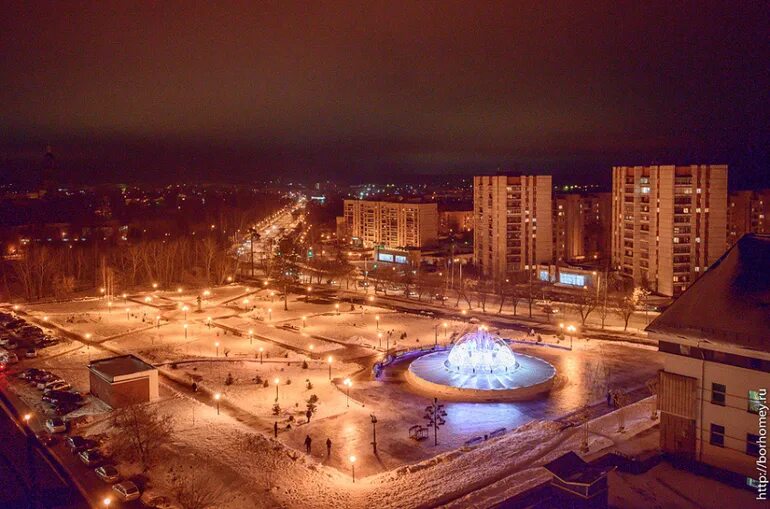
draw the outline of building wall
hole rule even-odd
[[[460,210],[458,211],[441,211],[439,214],[439,232],[444,235],[448,235],[449,233],[468,232],[473,231],[474,215],[473,210]]]
[[[770,373],[737,367],[678,355],[664,354],[664,371],[693,378],[696,385],[693,404],[695,412],[695,460],[744,475],[756,478],[755,457],[746,453],[746,433],[759,434],[758,415],[748,411],[748,391],[770,386]],[[725,427],[724,447],[710,444],[710,431],[712,423]],[[726,389],[725,406],[712,403],[712,383],[723,384]],[[667,398],[666,394],[660,393],[659,399]],[[668,430],[661,429],[662,436],[666,434]]]
[[[435,243],[438,237],[438,212],[436,203],[410,203],[355,200],[344,200],[344,227],[351,237],[356,237],[362,240],[364,246],[369,247],[377,245],[384,245],[390,247],[425,247]]]
[[[155,397],[151,398],[151,385],[149,376],[144,376],[134,379],[111,383],[90,371],[89,376],[91,394],[103,401],[113,408],[117,408],[137,403],[147,402],[157,398],[157,379],[155,386]]]
[[[728,247],[733,245],[742,236],[748,233],[770,233],[770,189],[756,191],[739,191],[730,193],[727,214],[727,239]]]
[[[590,194],[563,194],[554,198],[554,261],[578,262],[603,260],[610,257],[612,211],[611,204],[611,193],[594,193]]]
[[[724,253],[726,245],[727,201],[727,179],[728,169],[726,165],[695,165],[691,166],[657,166],[613,167],[612,212],[612,264],[621,272],[633,278],[636,284],[648,282],[653,291],[670,296],[678,295]]]
[[[506,274],[524,270],[533,270],[538,263],[549,263],[553,256],[551,176],[474,176],[474,261],[483,274],[497,278],[504,278]]]

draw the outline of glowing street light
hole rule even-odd
[[[376,322],[376,330],[379,330],[380,318],[380,316],[378,315],[375,316]]]
[[[125,310],[126,312],[126,316],[128,321],[130,318],[130,308],[128,307],[127,306]]]
[[[378,345],[380,349],[381,347],[382,333],[380,332],[377,333],[378,339]]]
[[[329,374],[329,378],[330,382],[332,378],[331,375],[331,373],[333,358],[330,354],[327,359]]]
[[[188,324],[186,323],[183,324],[184,332],[184,336],[186,340],[188,336]]]
[[[112,305],[113,305],[112,301],[110,301],[107,303],[108,307],[108,314],[111,314]]]
[[[571,325],[568,325],[566,329],[569,335],[570,339],[570,350],[572,350],[573,344],[573,339],[576,331],[576,327],[574,325],[570,324]]]
[[[216,402],[217,414],[218,415],[220,415],[220,408],[219,404],[221,397],[221,393],[218,393],[218,392],[214,394],[214,398]]]
[[[352,386],[352,382],[350,378],[346,378],[343,383],[346,387],[346,406],[349,407],[349,399],[350,387]]]
[[[185,304],[182,308],[182,309],[184,312],[184,319],[187,320],[187,312],[189,311],[189,307],[186,305]]]
[[[336,314],[338,315],[340,314],[339,310],[340,308],[339,303],[336,303],[335,306]]]
[[[251,329],[249,329],[248,332],[250,343],[250,345],[253,345],[253,330]]]
[[[124,293],[123,292],[122,297],[124,300],[124,305],[127,304],[127,293]]]
[[[28,413],[23,416],[23,420],[24,419],[26,425],[29,425],[30,420],[32,416],[30,413]]]
[[[210,330],[212,326],[212,317],[208,316],[210,317],[207,317],[207,325]]]
[[[160,323],[161,318],[160,315],[156,315],[156,328],[159,329]]]
[[[264,363],[263,362],[263,356],[264,348],[262,347],[259,348],[259,352],[260,364]]]
[[[48,316],[44,316],[43,319],[44,322],[48,322],[49,318]]]
[[[158,283],[153,283],[152,286],[154,290],[157,290],[158,286]]]
[[[208,290],[204,290],[203,295],[205,297],[209,297],[211,294],[212,293]]]
[[[276,393],[275,402],[278,402],[279,400],[279,389],[280,379],[276,377],[274,380],[274,382],[276,389]]]
[[[447,336],[447,331],[448,325],[445,321],[442,325],[444,329],[444,337],[446,340]]]
[[[181,294],[183,290],[182,287],[178,287],[177,289],[177,293]]]
[[[111,503],[111,498],[107,497],[105,497],[102,502],[104,507],[109,507]]]
[[[268,308],[268,320],[271,321],[272,321],[272,308]]]
[[[355,482],[355,468],[356,456],[352,455],[349,458],[349,460],[351,465],[352,473],[352,480],[354,484]]]
[[[152,301],[152,297],[148,296],[147,295],[144,299],[145,304],[146,303],[150,303]]]
[[[220,344],[217,340],[217,342],[215,342],[216,353],[216,357],[218,357],[219,353],[219,348]]]
[[[302,327],[305,328],[306,328],[306,319],[307,317],[305,316],[300,317],[302,318]]]

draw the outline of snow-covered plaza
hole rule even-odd
[[[557,369],[552,390],[545,396],[522,402],[443,402],[444,424],[436,429],[426,424],[426,407],[433,403],[432,396],[404,382],[410,356],[391,362],[375,378],[372,367],[391,353],[447,344],[479,326],[461,319],[437,319],[425,314],[408,314],[377,306],[376,299],[363,307],[323,295],[289,295],[286,304],[277,290],[232,284],[223,287],[191,290],[183,288],[133,293],[110,301],[100,298],[25,306],[18,312],[57,331],[68,340],[41,352],[38,358],[24,361],[25,367],[46,368],[62,376],[79,391],[88,392],[88,361],[129,352],[160,368],[162,397],[156,404],[161,411],[175,416],[176,445],[168,448],[167,458],[150,472],[153,490],[162,494],[168,471],[192,465],[225,482],[239,477],[244,481],[232,490],[229,507],[266,507],[312,501],[312,506],[365,507],[376,501],[382,507],[400,507],[399,497],[409,497],[410,505],[449,502],[483,483],[533,469],[532,480],[545,474],[537,465],[574,446],[576,423],[599,417],[590,439],[592,449],[613,444],[605,399],[607,387],[622,388],[630,395],[627,430],[619,439],[628,438],[654,424],[649,417],[653,403],[645,384],[660,368],[659,354],[652,347],[587,339],[574,340],[571,351],[567,342],[548,336],[537,339],[519,331],[494,329],[501,337],[511,339],[513,352],[542,358]],[[92,397],[89,404],[76,411],[81,434],[110,433],[105,425],[110,408]],[[14,388],[27,403],[40,407],[39,397],[22,385]],[[427,439],[417,440],[409,434],[415,425],[427,430]],[[473,462],[488,464],[486,468],[467,468]],[[310,454],[306,453],[306,437],[311,437]],[[498,452],[488,453],[493,441]],[[351,482],[354,465],[357,483]]]

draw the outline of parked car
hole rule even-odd
[[[25,358],[33,358],[37,357],[37,351],[34,349],[28,349],[25,353]]]
[[[94,466],[98,465],[104,461],[104,458],[98,449],[93,448],[80,451],[78,455],[81,461],[87,466]]]
[[[45,395],[52,392],[59,391],[68,391],[72,389],[71,385],[64,381],[60,381],[46,386],[43,393]]]
[[[64,416],[72,412],[78,408],[77,404],[69,402],[55,402],[53,409],[54,414],[58,416]]]
[[[36,434],[37,441],[43,445],[50,447],[56,443],[56,438],[51,434],[47,432],[40,432]]]
[[[107,464],[96,468],[94,471],[99,478],[104,481],[108,483],[114,483],[119,480],[120,476],[118,471],[114,465]]]
[[[48,431],[52,433],[62,433],[67,431],[67,426],[66,422],[62,419],[58,417],[54,417],[46,420],[45,426]]]
[[[81,451],[95,448],[99,444],[94,440],[85,438],[81,436],[77,435],[73,435],[66,438],[65,443],[68,448],[74,453],[77,453]]]
[[[38,390],[43,390],[52,386],[56,384],[65,381],[57,375],[53,374],[54,373],[50,373],[38,379],[37,386]]]
[[[14,364],[19,362],[18,356],[15,353],[11,352],[2,352],[4,353],[0,353],[0,361],[2,361],[6,363],[7,364]]]
[[[18,378],[19,378],[26,381],[31,379],[34,376],[42,372],[40,371],[42,370],[35,368],[29,368],[17,374]]]
[[[118,499],[122,501],[130,501],[134,500],[139,499],[141,494],[136,484],[130,481],[124,481],[113,485],[112,489],[115,493]]]

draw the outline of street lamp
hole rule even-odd
[[[180,287],[177,288],[177,293],[181,294],[182,292],[182,288]]]
[[[352,455],[349,458],[350,464],[351,462],[352,476],[352,480],[354,484],[355,482],[355,468],[356,456]]]
[[[370,414],[370,417],[373,429],[373,439],[372,443],[373,447],[373,452],[376,456],[377,454],[376,429],[377,417],[373,414]]]
[[[309,296],[312,291],[312,286],[309,286],[307,287],[306,302],[309,302]]]
[[[376,330],[380,330],[379,329],[380,316],[378,315],[375,316],[376,322]]]
[[[218,392],[214,394],[214,398],[216,402],[217,414],[218,415],[220,415],[220,408],[219,404],[221,397],[221,393],[218,393]]]
[[[306,316],[302,316],[302,327],[305,328],[306,328],[306,318],[307,318]]]
[[[219,353],[218,354],[219,350],[220,343],[218,342],[219,341],[215,342],[216,353],[216,357],[218,357]]]
[[[31,418],[33,416],[29,413],[28,413],[23,416],[23,420],[24,419],[26,425],[28,426]]]
[[[263,362],[263,356],[264,348],[262,347],[260,347],[259,350],[260,364],[264,363]]]
[[[182,309],[184,312],[184,319],[187,320],[187,312],[189,311],[189,307],[186,305],[185,304],[182,308]]]
[[[571,324],[567,326],[567,332],[569,333],[570,337],[570,350],[572,350],[573,344],[574,333],[576,332],[576,327]]]
[[[158,283],[153,283],[152,286],[154,290],[157,290],[158,286]]]
[[[271,321],[272,321],[272,308],[268,308],[268,320]]]
[[[352,381],[348,378],[346,378],[343,383],[346,387],[346,407],[349,407],[349,396],[350,388],[352,385]]]
[[[253,330],[249,328],[248,333],[250,341],[250,345],[253,345]]]
[[[276,377],[274,380],[274,382],[276,389],[276,393],[275,402],[278,402],[279,400],[279,387],[280,379]]]
[[[208,316],[210,317],[207,317],[207,325],[210,330],[212,326],[212,317]]]
[[[127,304],[127,293],[124,293],[123,292],[122,297],[124,300],[124,304]]]
[[[104,507],[109,507],[111,503],[111,498],[107,497],[106,496],[103,500],[103,503]]]
[[[159,328],[161,318],[160,315],[156,315],[156,328],[160,329]]]
[[[381,345],[382,333],[380,332],[377,333],[378,339],[378,347],[381,348]]]
[[[327,357],[329,375],[329,379],[331,382],[332,377],[331,376],[331,371],[333,359],[333,358],[331,355]]]
[[[186,322],[185,324],[183,324],[184,331],[184,335],[185,339],[187,339],[188,325]]]
[[[112,301],[110,301],[107,303],[108,307],[108,313],[111,314],[112,305],[113,305]]]
[[[340,314],[339,311],[340,308],[339,303],[336,303],[335,306],[336,314],[338,315]]]
[[[128,321],[130,318],[130,308],[127,307],[125,310],[126,310],[126,315]]]

